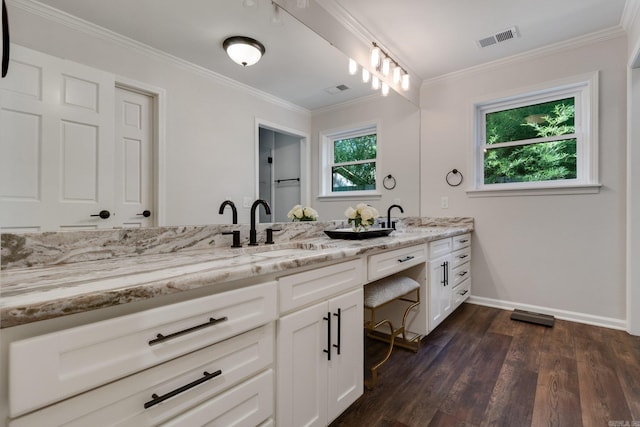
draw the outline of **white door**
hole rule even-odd
[[[328,416],[330,422],[345,410],[363,394],[363,356],[364,352],[363,343],[363,289],[360,288],[329,301],[329,310],[332,314],[332,356],[329,362],[328,403]]]
[[[278,425],[282,427],[323,427],[327,425],[327,353],[323,352],[328,348],[328,331],[327,326],[328,304],[324,302],[282,317],[279,321],[277,341],[278,350],[277,375],[277,413]]]
[[[132,224],[127,208],[138,208],[134,199],[144,202],[150,197],[143,195],[132,196],[137,179],[140,183],[138,191],[152,193],[149,189],[145,189],[142,178],[130,178],[136,169],[150,169],[152,154],[144,150],[134,153],[133,144],[128,144],[124,154],[114,146],[115,78],[111,74],[12,44],[12,60],[7,78],[0,80],[0,230],[12,232],[26,232],[93,229],[145,224],[138,219],[138,223]],[[145,114],[152,118],[150,106],[147,113],[140,113],[141,122],[145,120]],[[124,137],[132,139],[138,138],[125,133]],[[132,159],[137,155],[137,164],[133,166]],[[116,161],[127,166],[118,166]]]
[[[115,92],[115,153],[114,172],[115,183],[113,208],[118,225],[126,227],[137,227],[152,226],[154,222],[153,177],[153,100],[151,96],[124,88],[116,87]]]

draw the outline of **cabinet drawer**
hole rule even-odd
[[[162,425],[166,427],[200,426],[204,425],[211,426],[256,426],[273,415],[274,402],[273,391],[274,387],[273,370],[269,369],[252,379],[235,387],[228,391],[208,401],[188,412]]]
[[[471,247],[466,247],[454,252],[451,259],[451,267],[454,268],[470,261],[471,259]]]
[[[10,415],[14,417],[57,401],[212,344],[274,320],[277,316],[276,282],[269,282],[158,308],[11,343],[9,353],[10,378],[9,387]],[[158,334],[162,334],[165,339],[155,343]]]
[[[470,263],[466,262],[466,263],[460,265],[452,269],[451,274],[451,278],[452,286],[455,287],[466,279],[470,277]]]
[[[376,280],[380,278],[385,277],[415,265],[426,262],[426,245],[417,245],[368,256],[368,281]]]
[[[319,268],[278,278],[278,288],[280,307],[280,312],[286,312],[326,298],[363,284],[362,260],[357,259],[350,261]]]
[[[456,287],[452,288],[453,296],[453,301],[454,309],[464,302],[465,300],[469,298],[470,294],[471,278],[467,278],[461,283]]]
[[[452,238],[447,238],[445,239],[437,240],[429,243],[429,259],[434,259],[439,257],[450,253],[452,249]]]
[[[471,242],[471,237],[470,233],[452,237],[453,242],[452,244],[452,248],[454,251],[460,249],[464,247],[470,246]]]
[[[274,326],[273,321],[267,325],[170,361],[152,368],[16,419],[10,423],[10,427],[27,427],[68,425],[72,426],[125,425],[145,426],[156,425],[184,412],[209,399],[222,391],[273,364]],[[214,373],[218,370],[222,371],[219,375],[162,402],[145,409],[145,403],[152,401],[152,393],[161,396],[204,377],[203,372]]]

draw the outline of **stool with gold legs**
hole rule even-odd
[[[372,388],[377,384],[378,369],[390,358],[394,345],[418,352],[421,337],[418,335],[408,340],[405,332],[407,318],[411,311],[420,304],[420,287],[418,282],[406,276],[391,276],[368,284],[364,288],[364,306],[370,313],[370,317],[364,324],[368,337],[389,343],[389,347],[383,359],[371,368],[372,377],[370,382],[366,384],[368,388]],[[376,320],[376,310],[394,301],[404,301],[410,303],[405,309],[400,327],[394,328],[389,319]],[[375,331],[385,324],[389,327],[389,335],[381,331]],[[414,293],[415,298],[408,298]]]

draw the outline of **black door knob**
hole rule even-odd
[[[95,217],[98,216],[102,219],[108,219],[110,216],[111,215],[109,211],[107,210],[102,210],[98,213],[100,214],[94,214],[89,216]]]
[[[151,216],[151,212],[149,210],[145,210],[141,213],[137,214],[138,216],[142,216],[146,218]]]

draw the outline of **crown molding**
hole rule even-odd
[[[613,39],[626,36],[626,32],[619,24],[618,26],[581,36],[575,38],[534,49],[518,54],[486,63],[449,73],[429,79],[423,81],[422,88],[445,81],[458,79],[478,73],[488,71],[509,65],[564,52],[578,48]]]
[[[633,24],[638,18],[640,13],[640,0],[626,0],[621,19],[620,24],[625,30],[629,31]]]
[[[33,0],[8,0],[8,5],[79,32],[107,41],[178,67],[184,70],[212,80],[223,85],[239,90],[262,100],[294,112],[310,115],[310,110],[220,74],[165,52],[69,14]]]
[[[382,97],[380,93],[377,92],[370,95],[365,96],[342,102],[342,103],[333,104],[328,106],[315,109],[311,111],[312,115],[323,114],[329,112],[340,110],[349,107],[356,106],[360,104],[365,104]]]

